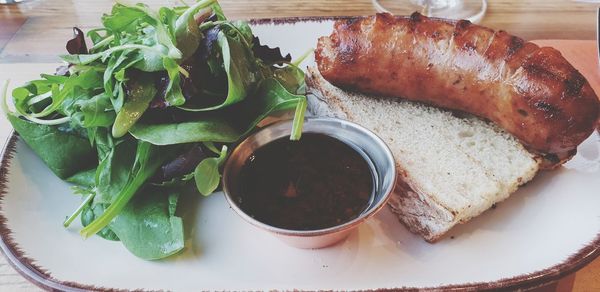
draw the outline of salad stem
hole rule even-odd
[[[180,27],[186,23],[187,23],[189,19],[201,9],[204,8],[208,7],[217,2],[216,0],[202,0],[204,1],[199,1],[193,5],[188,7],[187,10],[181,15],[180,15],[176,21],[176,27]]]
[[[308,49],[305,53],[295,60],[291,62],[291,65],[293,65],[297,67],[309,56],[314,52],[314,48]]]
[[[76,218],[79,216],[85,206],[88,205],[95,196],[95,193],[90,193],[92,194],[89,194],[74,212],[74,213],[67,218],[64,222],[63,225],[65,228],[69,226],[74,220]]]
[[[221,152],[221,151],[217,149],[213,142],[207,141],[208,142],[203,142],[204,146],[214,153],[216,154],[220,154]]]
[[[114,35],[110,35],[90,48],[90,51],[92,51],[109,43],[114,40],[115,36]]]
[[[290,140],[295,141],[299,140],[301,138],[304,121],[305,112],[307,107],[307,104],[306,97],[303,97],[298,103],[296,107],[293,123],[292,128],[292,132],[290,136]]]
[[[52,94],[50,91],[43,94],[38,95],[34,97],[29,100],[28,99],[27,105],[31,105],[30,106],[46,99],[52,96]]]
[[[66,123],[70,121],[70,117],[66,117],[55,119],[49,120],[39,119],[35,117],[30,116],[21,114],[23,117],[32,122],[43,125],[58,125]]]

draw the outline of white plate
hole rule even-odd
[[[79,198],[71,193],[69,185],[57,179],[22,141],[13,137],[4,150],[0,178],[3,196],[0,202],[0,247],[19,272],[43,287],[66,290],[97,287],[101,288],[191,291],[204,290],[286,290],[297,289],[318,290],[443,287],[470,288],[531,287],[557,279],[580,268],[598,255],[600,223],[600,137],[595,134],[580,146],[578,156],[558,170],[541,174],[506,201],[467,224],[455,228],[447,238],[437,244],[429,244],[411,233],[386,209],[362,226],[347,241],[329,248],[318,250],[301,250],[287,246],[270,235],[255,229],[240,218],[230,209],[221,193],[184,202],[189,210],[185,218],[190,234],[184,253],[162,261],[145,261],[132,256],[119,242],[111,242],[95,237],[84,241],[78,234],[78,225],[65,230],[60,223],[79,203]],[[332,21],[287,20],[277,26],[264,22],[253,25],[262,42],[299,56],[306,50],[316,45],[316,38],[331,33]],[[16,85],[33,78],[40,72],[52,72],[53,64],[0,64],[0,80],[11,77]],[[9,135],[10,127],[4,120],[0,128],[5,137]]]

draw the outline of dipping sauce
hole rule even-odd
[[[371,203],[374,177],[370,166],[361,154],[345,143],[326,135],[313,133],[304,133],[299,141],[290,141],[288,136],[273,141],[257,149],[248,159],[243,166],[240,173],[240,191],[236,201],[239,207],[247,214],[259,221],[275,227],[294,230],[318,230],[342,224],[358,217]]]

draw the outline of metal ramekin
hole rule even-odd
[[[304,125],[303,133],[317,133],[324,134],[337,139],[349,145],[362,154],[371,166],[374,177],[374,196],[368,207],[358,218],[336,226],[324,229],[304,231],[286,229],[274,227],[256,220],[241,210],[234,199],[240,187],[237,183],[240,170],[250,155],[258,148],[276,139],[290,135],[292,124],[291,120],[283,121],[267,126],[244,140],[234,149],[225,166],[223,176],[223,189],[227,200],[233,210],[249,223],[259,228],[270,232],[289,245],[301,248],[319,248],[329,246],[344,239],[357,227],[368,218],[373,215],[384,206],[395,186],[396,174],[395,162],[391,152],[385,143],[372,132],[356,124],[343,120],[331,118],[307,118]]]

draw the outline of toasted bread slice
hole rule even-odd
[[[398,184],[389,204],[392,209],[412,232],[420,234],[428,241],[432,242],[437,240],[454,226],[467,221],[483,212],[496,203],[505,199],[521,185],[533,178],[539,169],[541,159],[529,152],[514,138],[499,128],[469,115],[458,116],[448,111],[418,103],[396,99],[369,96],[340,89],[332,85],[324,79],[316,68],[309,68],[307,74],[309,98],[309,110],[313,115],[343,118],[357,123],[373,131],[385,141],[392,151],[395,158],[399,176]]]

